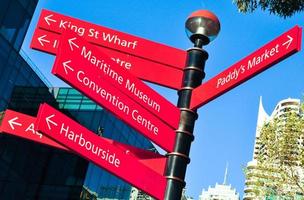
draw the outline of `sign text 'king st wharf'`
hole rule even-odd
[[[277,63],[291,55],[301,50],[301,42],[302,28],[296,26],[291,29],[270,42],[265,45],[246,57],[230,67],[193,90],[191,102],[191,109],[196,109],[237,86],[246,81]]]
[[[74,33],[66,31],[63,35],[62,43],[59,48],[59,52],[56,58],[52,73],[60,78],[112,113],[167,151],[172,151],[175,143],[175,129],[177,128],[178,120],[174,122],[176,126],[169,126],[170,119],[165,122],[163,116],[165,116],[173,118],[172,107],[167,107],[168,104],[164,103],[164,98],[159,95],[136,78],[128,75],[126,71],[119,71],[120,68],[115,69],[113,61],[102,55],[103,60],[98,63],[106,68],[96,67],[96,62],[92,62],[85,57],[86,53],[82,55],[84,47],[87,54],[89,50],[93,54],[100,54],[92,45],[79,38]],[[133,93],[130,87],[137,87],[157,103],[158,107],[147,105],[147,99],[141,99]],[[103,65],[103,62],[111,63],[111,66]],[[179,111],[176,107],[172,105],[178,111],[175,117],[179,117]],[[68,41],[78,42],[73,45]]]
[[[183,68],[185,63],[186,56],[186,52],[177,48],[171,47],[135,36],[98,25],[93,24],[54,12],[46,10],[42,10],[37,27],[57,33],[61,33],[69,29],[75,32],[79,35],[83,37],[89,42],[124,52],[133,55],[158,62],[167,65],[178,68]]]
[[[39,109],[36,124],[37,130],[58,142],[86,159],[94,163],[98,166],[121,178],[122,179],[150,195],[158,199],[163,199],[166,186],[166,179],[160,174],[158,172],[143,164],[135,157],[133,155],[129,155],[128,152],[121,149],[104,139],[95,134],[47,104],[42,104]]]

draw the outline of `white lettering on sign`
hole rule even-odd
[[[92,90],[98,94],[103,98],[109,102],[120,110],[127,114],[129,114],[130,110],[130,108],[121,101],[120,101],[119,97],[117,97],[108,92],[100,86],[93,81],[88,78],[83,71],[78,71],[77,76],[77,80],[83,84],[85,86]]]
[[[112,69],[111,68],[109,64],[104,63],[104,60],[100,60],[96,58],[97,57],[91,54],[93,53],[89,50],[87,51],[85,46],[82,47],[81,55],[85,58],[91,63],[101,70],[104,74],[108,76],[119,83],[121,85],[123,82],[123,77],[117,73],[117,72]]]
[[[142,91],[137,88],[134,83],[131,83],[129,79],[127,79],[126,84],[126,86],[125,87],[136,96],[145,103],[155,110],[159,112],[160,112],[160,105],[154,101],[150,98]]]
[[[88,77],[86,75],[84,71],[78,71],[76,76],[78,81],[91,90],[98,94],[104,99],[109,102],[114,106],[125,114],[128,115],[131,113],[132,119],[145,128],[154,134],[157,135],[159,130],[157,126],[152,123],[151,122],[151,121],[145,118],[140,114],[138,110],[133,110],[130,113],[130,107],[123,102],[123,100],[120,100],[120,98],[112,94],[104,89],[99,85],[93,81]]]
[[[35,131],[34,123],[31,123],[25,130],[25,132],[31,131],[32,133],[37,135],[41,138],[40,139],[42,138],[42,134],[37,131]]]
[[[217,84],[217,88],[218,88],[231,81],[231,80],[235,80],[238,79],[240,72],[241,74],[245,72],[245,66],[241,65],[238,69],[236,68],[232,71],[230,71],[228,75],[226,77],[222,77],[218,79]]]
[[[132,113],[132,117],[136,122],[140,124],[146,128],[150,131],[152,131],[156,136],[158,133],[158,128],[153,124],[152,124],[150,120],[146,119],[142,116],[140,115],[138,110],[133,110]]]
[[[102,148],[95,142],[89,140],[84,137],[82,133],[78,134],[71,130],[69,126],[62,123],[61,129],[60,130],[60,134],[64,134],[64,138],[65,137],[77,144],[79,147],[84,148],[88,151],[96,155],[108,163],[115,166],[116,168],[120,167],[120,159],[116,157],[116,154],[109,151],[111,150],[108,149],[106,150]]]
[[[90,28],[89,31],[88,37],[93,37],[97,39],[98,39],[99,35],[99,31],[96,30],[92,28]]]
[[[101,39],[106,42],[119,46],[124,47],[130,49],[136,49],[138,43],[139,42],[135,40],[133,41],[129,41],[121,38],[117,35],[113,34],[115,35],[109,34],[111,33],[102,32],[102,37],[100,37],[100,31],[93,29],[95,28],[89,28],[87,31],[85,27],[81,27],[77,25],[70,21],[62,20],[60,20],[59,24],[59,28],[62,29],[69,29],[73,31],[79,35],[80,36],[86,36],[91,37],[97,39]]]
[[[105,63],[105,61],[103,60],[98,59],[97,57],[93,55],[92,51],[87,49],[84,45],[81,50],[81,56],[82,56],[98,68],[106,75],[117,82],[121,85],[122,85],[124,81],[125,80],[125,88],[136,97],[143,102],[153,109],[158,112],[160,112],[161,107],[159,103],[152,99],[146,94],[144,92],[137,88],[135,83],[130,81],[129,79],[124,79],[123,76],[111,68],[110,64]]]
[[[132,49],[135,49],[137,45],[138,41],[128,41],[120,38],[116,35],[112,35],[109,33],[107,33],[103,32],[102,34],[102,38],[103,40],[116,45]]]
[[[240,76],[240,75],[246,73],[244,72],[252,70],[255,66],[256,66],[263,62],[265,62],[271,58],[272,57],[279,53],[279,44],[276,44],[275,47],[274,47],[270,49],[265,49],[264,52],[260,55],[254,56],[253,58],[249,59],[247,63],[245,65],[243,64],[239,65],[241,66],[236,67],[223,77],[218,78],[216,88],[218,88],[227,84],[233,80],[237,80]]]
[[[264,53],[262,55],[253,57],[253,59],[248,61],[247,69],[249,70],[253,67],[264,61],[268,60],[271,57],[278,53],[279,53],[279,46],[277,43],[277,45],[269,50],[267,49],[265,49]]]
[[[67,29],[67,28],[75,32],[80,36],[84,36],[85,34],[85,28],[83,27],[79,27],[71,22],[69,21],[60,20],[59,27],[60,28]]]
[[[124,69],[130,70],[132,66],[133,65],[129,62],[122,60],[119,58],[112,58],[114,57],[110,58],[120,66],[126,68]]]

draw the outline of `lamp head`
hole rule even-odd
[[[202,41],[205,46],[206,45],[210,42],[216,38],[220,30],[220,23],[217,17],[212,12],[205,10],[199,10],[194,12],[190,15],[186,21],[185,26],[187,35],[192,42],[195,43],[197,39],[203,40]]]

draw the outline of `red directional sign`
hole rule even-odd
[[[183,74],[183,70],[177,68],[162,64],[138,57],[134,56],[118,51],[108,48],[102,46],[98,46],[94,45],[101,51],[110,56],[112,60],[118,64],[122,68],[126,69],[135,76],[143,80],[147,81],[167,87],[174,89],[180,89]],[[31,44],[31,48],[38,50],[55,55],[57,54],[58,46],[60,42],[60,34],[59,34],[41,29],[36,29],[33,36]]]
[[[62,42],[62,48],[59,49],[60,52],[56,58],[52,73],[83,93],[97,103],[109,111],[163,148],[168,151],[172,151],[175,141],[175,133],[172,127],[171,127],[162,121],[155,115],[146,109],[150,105],[159,105],[159,107],[153,107],[155,108],[166,109],[164,104],[160,101],[160,98],[151,93],[146,89],[141,86],[133,79],[127,76],[126,73],[120,73],[113,68],[115,63],[107,62],[107,58],[105,57],[101,60],[97,60],[97,56],[93,58],[94,55],[98,54],[95,50],[77,40],[77,45],[77,46],[86,48],[86,53],[91,50],[92,59],[88,60],[79,54],[78,48],[73,45],[73,51],[69,50],[71,43]],[[136,91],[137,96],[130,97],[121,91],[123,86],[130,88],[130,91]],[[146,105],[139,102],[140,101],[147,102],[152,100],[157,103]],[[173,118],[174,117],[169,110],[167,114]],[[140,95],[143,99],[138,99]],[[72,42],[76,42],[73,38]]]
[[[100,137],[58,111],[44,103],[39,109],[36,125],[37,129],[78,154],[102,168],[119,177],[134,186],[154,197],[158,199],[164,199],[164,194],[166,186],[166,179],[160,174],[140,162],[134,157],[127,152],[120,149],[110,143],[106,140]]]
[[[63,57],[66,62],[69,57],[70,62],[74,62],[80,60],[85,60],[89,61],[89,65],[85,65],[89,68],[99,69],[99,74],[101,78],[105,80],[119,90],[127,95],[139,104],[141,105],[156,116],[175,129],[177,129],[179,121],[180,113],[179,109],[174,105],[145,84],[141,81],[131,74],[126,70],[122,68],[109,57],[105,54],[72,32],[66,31],[62,36],[62,41],[61,48],[60,52],[57,57]]]
[[[197,88],[193,90],[191,102],[191,109],[196,109],[237,86],[272,66],[280,61],[297,52],[300,51],[301,45],[301,40],[302,28],[296,26],[283,34],[246,57],[233,65],[216,76],[206,82]]]
[[[138,37],[111,29],[98,25],[90,23],[54,12],[46,10],[43,10],[39,18],[38,27],[47,30],[58,33],[62,33],[64,30],[69,29],[75,32],[80,36],[84,37],[88,41],[94,44],[110,48],[132,55],[136,56],[181,69],[183,69],[185,62],[186,56],[186,52],[182,50],[151,41]]]
[[[62,146],[56,142],[46,137],[41,133],[36,131],[34,123],[35,123],[36,118],[31,116],[10,110],[6,110],[0,126],[0,132],[2,132],[19,137],[36,142],[53,147],[65,150],[67,150],[68,149],[63,146]]]
[[[63,146],[51,139],[45,136],[40,132],[36,131],[35,124],[36,118],[25,114],[10,110],[5,110],[2,120],[0,128],[0,132],[8,134],[49,146],[67,151],[71,151],[64,146]],[[120,149],[135,157],[142,163],[147,166],[151,166],[150,168],[154,169],[157,173],[162,174],[164,173],[166,159],[163,155],[153,153],[153,152],[141,149],[131,146],[120,143],[109,139],[103,138],[105,140],[109,143]]]

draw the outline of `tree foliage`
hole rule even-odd
[[[233,0],[234,2],[237,6],[240,12],[248,13],[246,12],[252,12],[258,8],[258,7],[265,11],[266,10],[267,10],[271,13],[285,18],[293,15],[297,12],[303,11],[304,9],[304,0]]]
[[[291,111],[293,112],[287,112],[283,115],[264,125],[260,130],[260,135],[257,141],[259,150],[256,157],[257,163],[255,174],[258,177],[256,181],[256,196],[273,196],[280,197],[278,199],[291,200],[300,195],[303,200],[303,196],[304,192],[304,120],[301,110],[300,113]]]
[[[248,180],[255,181],[253,194],[254,193],[257,199],[263,199],[266,197],[276,197],[271,199],[290,200],[299,199],[304,200],[304,120],[304,115],[303,111],[304,105],[302,104],[299,111],[291,109],[286,110],[283,114],[276,117],[271,121],[264,124],[259,130],[260,134],[256,141],[256,148],[258,148],[255,155],[256,163],[254,168],[249,166],[244,170]]]

